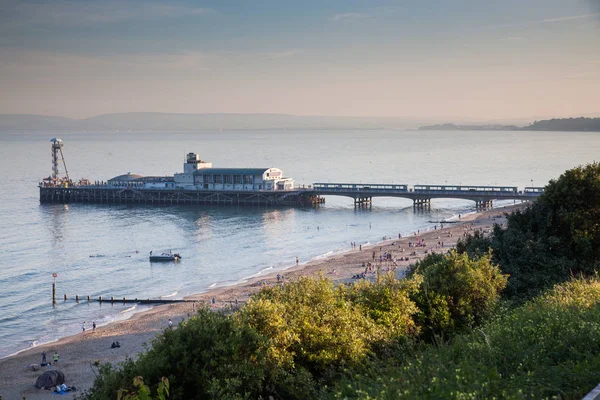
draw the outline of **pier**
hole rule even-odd
[[[432,199],[441,198],[470,200],[475,202],[477,208],[488,208],[492,206],[494,200],[512,200],[529,201],[533,200],[543,193],[543,187],[526,187],[520,191],[516,186],[483,186],[461,185],[423,185],[417,184],[410,187],[405,184],[367,184],[345,183],[313,183],[311,194],[315,196],[341,196],[353,198],[356,206],[371,205],[373,197],[393,197],[411,199],[415,208],[430,208]]]
[[[343,196],[353,198],[355,207],[372,207],[373,197],[398,197],[412,200],[415,209],[430,209],[432,199],[440,198],[469,200],[474,201],[477,209],[492,207],[494,200],[510,200],[531,201],[543,193],[543,187],[526,187],[520,191],[516,186],[428,185],[416,184],[411,187],[405,184],[315,183],[306,187],[298,187],[291,178],[285,176],[280,168],[213,168],[212,163],[201,159],[197,153],[188,153],[184,160],[182,173],[176,173],[172,176],[148,177],[129,173],[117,176],[105,182],[92,182],[86,179],[74,182],[69,178],[63,154],[62,139],[52,138],[52,175],[44,179],[39,185],[41,203],[89,203],[112,204],[169,205],[252,205],[306,207],[317,206],[325,202],[324,196]],[[59,171],[59,161],[63,162],[64,174]]]
[[[411,187],[406,185],[338,183],[316,183],[311,186],[278,191],[216,190],[173,188],[125,187],[106,185],[40,186],[40,203],[62,203],[134,204],[151,205],[252,205],[308,207],[319,205],[325,202],[324,196],[341,196],[353,198],[356,207],[372,207],[373,197],[390,197],[412,199],[414,208],[430,208],[432,199],[440,198],[470,200],[475,202],[476,208],[487,208],[492,206],[494,200],[509,200],[532,201],[544,192],[542,187],[526,187],[522,190],[511,186],[483,186],[415,185]]]

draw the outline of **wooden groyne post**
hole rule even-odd
[[[52,293],[52,301],[53,307],[56,303],[56,279],[57,275],[58,274],[54,273],[51,275],[53,276]]]

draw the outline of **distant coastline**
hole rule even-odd
[[[528,130],[551,131],[600,131],[600,118],[581,117],[539,120],[531,123],[526,119],[491,122],[474,119],[463,119],[453,123],[442,123],[448,119],[441,117],[424,118],[390,117],[363,117],[275,114],[237,114],[229,113],[195,114],[149,112],[124,113],[106,114],[79,119],[31,114],[0,114],[0,132],[115,132],[125,134],[129,132],[186,132],[209,131],[264,131],[307,130],[417,130],[508,131]]]
[[[497,131],[567,131],[590,132],[600,132],[600,118],[592,118],[580,117],[578,118],[564,118],[536,121],[526,126],[492,124],[484,125],[462,125],[449,123],[421,126],[418,130],[422,131],[435,130],[455,130],[468,131],[472,130]]]

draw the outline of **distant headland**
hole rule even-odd
[[[430,130],[458,130],[465,131],[469,130],[504,131],[563,131],[600,132],[600,118],[592,118],[580,117],[578,118],[564,118],[536,121],[526,126],[506,125],[497,124],[485,125],[461,125],[450,123],[422,126],[418,129],[423,131]]]

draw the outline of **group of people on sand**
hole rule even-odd
[[[48,365],[47,360],[47,355],[45,349],[41,354],[41,365],[44,366]],[[53,364],[55,364],[59,362],[59,355],[57,351],[54,351],[53,358]]]
[[[85,325],[86,323],[86,321],[83,321],[81,324],[82,333],[85,333],[86,329]],[[96,327],[96,325],[95,321],[92,321],[92,331],[95,331]]]
[[[409,248],[426,247],[427,247],[427,244],[424,239],[417,238],[416,242],[409,242],[408,244]]]

